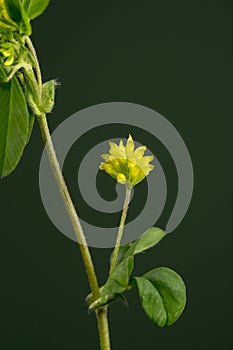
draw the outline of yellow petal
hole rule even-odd
[[[137,160],[137,164],[142,168],[148,165],[154,158],[153,156],[147,156],[143,157]]]
[[[120,149],[118,145],[110,141],[109,143],[110,147],[109,153],[113,156],[116,157],[120,158],[124,158],[125,157],[124,152]]]
[[[120,140],[119,145],[120,150],[125,153],[125,147],[122,140]]]
[[[101,156],[107,163],[109,161],[111,156],[108,154],[102,154]]]
[[[126,156],[128,159],[132,157],[134,149],[134,143],[131,135],[130,134],[126,144],[125,151]]]
[[[137,148],[136,149],[134,152],[134,156],[135,160],[139,159],[143,157],[145,150],[146,152],[147,147],[145,146],[141,146]]]
[[[120,173],[118,173],[117,176],[117,181],[122,184],[125,184],[126,182],[126,178],[124,174]]]
[[[147,165],[149,166],[145,166],[143,169],[143,171],[146,177],[148,175],[150,171],[152,171],[154,169],[154,165]]]

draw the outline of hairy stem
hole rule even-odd
[[[31,40],[27,35],[25,38],[25,39],[29,49],[31,52],[35,60],[35,67],[38,84],[39,94],[39,99],[41,99],[42,93],[42,78],[40,66],[37,56],[37,54],[33,44]]]
[[[52,171],[65,206],[74,230],[80,249],[92,294],[95,299],[100,298],[100,291],[94,267],[90,253],[82,227],[70,195],[63,176],[56,154],[50,133],[47,121],[45,114],[40,114],[37,118],[49,160]],[[107,314],[107,308],[96,311],[96,315],[98,324],[100,343],[100,350],[110,350],[110,344],[108,323]],[[42,77],[39,63],[35,49],[29,37],[26,37],[26,42],[35,60],[35,68],[37,77],[39,100],[42,98]]]
[[[44,141],[50,164],[59,190],[61,195],[68,214],[70,219],[79,244],[84,264],[87,274],[91,290],[94,297],[97,298],[99,297],[99,289],[95,272],[88,246],[81,225],[65,182],[57,158],[51,138],[45,114],[37,117],[40,128],[43,140]]]
[[[110,274],[112,273],[115,267],[117,260],[119,250],[121,241],[122,239],[124,228],[128,210],[130,199],[131,191],[132,187],[128,184],[126,184],[126,191],[124,205],[121,218],[120,224],[117,237],[115,248],[113,254],[112,261],[110,269]]]
[[[99,337],[100,341],[100,346],[101,350],[110,350],[110,342],[109,331],[107,313],[107,306],[103,308],[96,311],[96,314],[98,322]]]

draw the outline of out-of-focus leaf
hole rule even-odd
[[[34,19],[35,18],[42,14],[46,9],[49,4],[50,0],[23,0],[23,6],[27,14],[30,19]]]
[[[22,19],[22,13],[21,9],[22,9],[21,1],[19,0],[4,0],[5,7],[9,16],[14,23],[20,24]]]
[[[4,63],[2,57],[0,57],[0,83],[6,82],[7,78],[7,74],[6,72],[7,68],[2,64]]]
[[[25,98],[20,85],[16,77],[13,77],[11,81],[0,86],[0,104],[1,108],[0,119],[0,177],[6,177],[13,171],[19,162],[28,140],[29,126],[29,114]]]
[[[19,31],[22,34],[29,35],[31,34],[31,30],[30,19],[25,10],[21,1],[22,0],[6,0],[4,1],[7,12],[12,21],[18,25]]]

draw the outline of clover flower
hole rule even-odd
[[[124,184],[128,183],[129,185],[134,186],[143,180],[153,169],[155,165],[148,164],[153,160],[154,156],[144,156],[144,152],[146,151],[147,147],[145,146],[141,146],[135,149],[134,142],[130,134],[125,147],[122,140],[120,140],[119,145],[113,142],[109,142],[110,147],[109,154],[104,154],[101,156],[105,161],[100,164],[100,170],[103,170],[120,183]]]

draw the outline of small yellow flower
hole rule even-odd
[[[153,170],[154,166],[149,163],[153,160],[154,156],[143,156],[147,146],[141,146],[135,149],[134,142],[130,134],[125,147],[122,140],[121,140],[118,145],[112,142],[109,142],[110,147],[109,154],[103,154],[101,157],[106,161],[101,163],[100,169],[103,170],[120,183],[124,184],[127,183],[134,186],[140,182]]]

